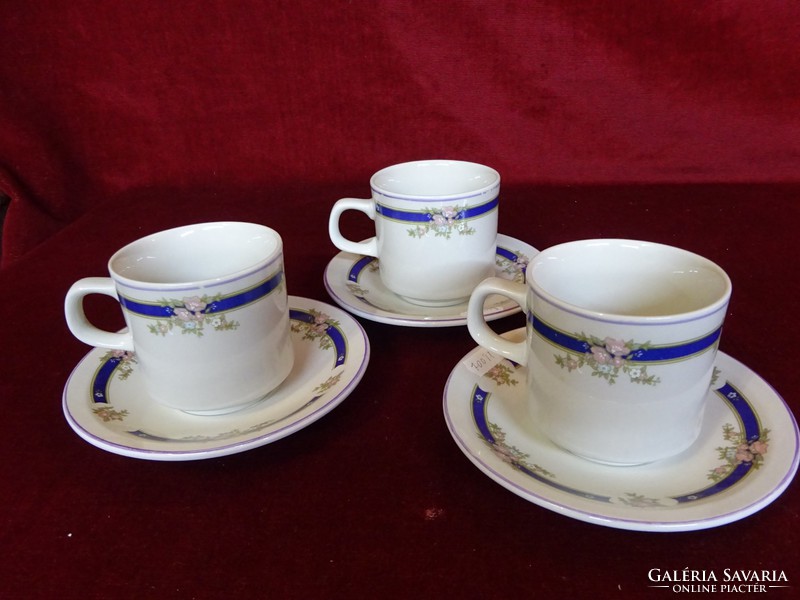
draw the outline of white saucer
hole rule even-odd
[[[442,327],[466,325],[467,303],[444,307],[425,307],[409,303],[385,288],[380,278],[378,259],[340,251],[328,264],[324,273],[324,281],[327,291],[335,302],[348,311],[369,320],[394,325],[417,327]],[[524,281],[524,273],[529,260],[539,252],[532,246],[508,236],[498,234],[495,276],[511,280]],[[521,311],[517,304],[501,296],[491,296],[487,301],[484,313],[487,321],[498,319]]]
[[[476,348],[453,369],[444,391],[444,413],[449,430],[462,451],[486,475],[515,494],[545,508],[579,520],[616,528],[645,531],[686,531],[710,528],[739,520],[767,506],[787,488],[798,467],[798,426],[782,398],[761,378],[737,360],[719,352],[702,433],[694,446],[680,455],[654,464],[632,467],[613,467],[590,462],[559,449],[535,429],[524,406],[526,369],[501,358],[499,362],[482,348]],[[475,368],[488,357],[495,367],[482,377]],[[509,337],[524,339],[524,328],[510,333]],[[741,445],[743,433],[749,441]]]
[[[328,413],[349,395],[362,378],[369,360],[370,346],[364,330],[352,316],[329,304],[289,295],[295,364],[288,378],[264,400],[234,413],[216,416],[192,415],[156,404],[145,393],[134,362],[113,357],[113,352],[103,349],[93,349],[75,368],[66,384],[63,395],[63,410],[69,424],[80,437],[98,448],[133,458],[168,461],[205,459],[238,453],[271,443],[304,428]],[[307,325],[324,314],[328,326],[323,334]]]

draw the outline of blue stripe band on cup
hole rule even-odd
[[[268,279],[254,287],[238,293],[209,302],[200,312],[206,314],[229,311],[248,305],[268,295],[279,286],[283,279],[283,272],[281,269]],[[171,318],[174,314],[174,307],[166,305],[140,302],[120,295],[120,301],[123,307],[130,312],[141,316],[153,318]]]
[[[433,220],[435,216],[433,212],[427,211],[409,211],[394,209],[376,202],[376,213],[386,218],[398,221],[413,223],[425,223]],[[453,217],[454,220],[464,220],[478,217],[488,213],[495,209],[499,204],[499,197],[496,197],[485,203],[459,210]]]
[[[626,360],[634,362],[666,362],[684,359],[702,352],[712,347],[719,339],[722,328],[720,327],[700,338],[682,343],[659,346],[651,346],[635,348],[625,355]],[[593,344],[585,340],[558,330],[552,327],[537,317],[533,313],[529,313],[528,319],[536,333],[549,342],[570,352],[578,354],[591,353]]]

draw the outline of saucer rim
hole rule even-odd
[[[421,328],[431,328],[465,326],[467,322],[466,315],[439,318],[427,316],[416,317],[412,315],[404,315],[380,309],[380,314],[368,311],[349,302],[334,290],[330,273],[337,258],[348,256],[360,256],[349,252],[340,251],[332,257],[326,266],[323,275],[323,282],[327,292],[333,301],[343,309],[359,317],[376,322],[390,325]],[[497,245],[515,245],[523,249],[531,249],[534,255],[541,251],[537,248],[523,241],[508,235],[498,233]],[[520,313],[522,308],[515,304],[509,308],[495,312],[485,312],[484,316],[487,321],[493,321]],[[467,302],[452,306],[464,308],[462,312],[466,313]],[[413,305],[417,308],[421,307]]]
[[[761,383],[772,397],[767,399],[762,393],[753,403],[764,413],[765,403],[777,401],[774,410],[780,411],[779,420],[783,420],[792,431],[793,453],[778,481],[758,497],[723,512],[712,511],[708,516],[678,520],[633,519],[606,514],[601,510],[591,511],[584,509],[578,503],[560,499],[544,484],[523,485],[511,480],[497,471],[500,460],[492,453],[481,454],[466,443],[464,432],[454,421],[455,411],[451,410],[450,403],[454,403],[461,407],[466,401],[462,398],[449,398],[448,393],[455,378],[463,374],[458,371],[465,368],[461,362],[479,347],[475,347],[458,362],[449,375],[443,391],[443,410],[447,427],[458,448],[482,473],[504,488],[527,501],[567,517],[592,524],[626,530],[661,533],[703,530],[728,524],[748,517],[769,505],[786,490],[796,474],[800,460],[800,431],[796,420],[788,404],[772,385],[740,361],[719,350],[717,361],[729,362],[731,370],[739,371]],[[742,495],[743,486],[730,490],[725,490],[723,498],[709,499],[706,506],[725,501],[730,505],[730,498]],[[506,335],[521,334],[525,328],[509,331]],[[566,457],[568,452],[561,450]],[[611,467],[623,469],[627,467]]]
[[[371,357],[371,348],[368,336],[362,325],[351,315],[339,308],[325,302],[300,296],[288,295],[288,308],[302,310],[312,308],[325,311],[332,309],[336,311],[335,317],[342,326],[344,319],[350,331],[358,334],[363,342],[363,351],[354,356],[355,361],[359,362],[352,375],[340,391],[327,400],[321,400],[315,410],[296,419],[291,419],[276,429],[268,429],[250,438],[203,448],[197,448],[189,450],[164,450],[128,446],[104,438],[90,431],[81,424],[81,419],[75,416],[69,405],[70,388],[76,375],[88,362],[99,348],[93,348],[79,360],[67,379],[62,392],[62,411],[68,424],[79,437],[93,446],[111,453],[131,458],[167,462],[202,460],[227,456],[244,452],[272,443],[298,432],[325,416],[345,400],[359,384],[365,373]],[[216,416],[212,415],[199,417],[203,419],[230,418],[234,413]],[[348,341],[348,348],[353,348],[352,344]]]

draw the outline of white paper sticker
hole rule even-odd
[[[485,348],[478,348],[462,360],[462,364],[468,368],[472,372],[480,376],[482,376],[495,366],[505,359]]]

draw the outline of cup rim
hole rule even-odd
[[[566,242],[552,246],[543,250],[530,261],[527,272],[531,274],[533,266],[546,260],[553,252],[568,246],[586,245],[594,243],[631,244],[666,249],[679,252],[705,265],[719,275],[724,284],[723,289],[715,300],[698,309],[657,315],[634,315],[596,310],[584,307],[565,300],[546,290],[536,282],[534,276],[526,277],[527,285],[531,291],[549,304],[575,315],[605,322],[621,324],[659,324],[688,322],[707,317],[716,313],[727,306],[732,292],[732,282],[725,270],[713,261],[699,254],[679,247],[661,243],[621,238],[593,238]]]
[[[412,201],[436,202],[470,198],[482,195],[495,188],[499,188],[501,177],[498,171],[493,168],[483,164],[469,161],[450,159],[424,159],[394,164],[383,168],[374,173],[370,179],[370,187],[373,192],[387,198]],[[458,193],[450,194],[427,194],[421,193],[409,194],[390,191],[377,183],[377,179],[388,171],[394,169],[423,164],[455,164],[480,168],[491,174],[494,178],[492,182],[481,187]]]
[[[107,265],[108,270],[113,280],[131,289],[150,290],[175,290],[199,287],[209,287],[233,282],[248,276],[254,272],[280,259],[283,251],[283,243],[280,234],[275,230],[265,225],[257,223],[241,221],[210,221],[179,226],[157,231],[134,240],[115,251],[109,259]],[[133,278],[124,275],[114,268],[114,264],[124,255],[137,247],[155,239],[174,235],[191,230],[206,229],[212,227],[241,227],[253,230],[259,230],[274,237],[276,243],[274,250],[264,257],[236,270],[212,277],[165,282],[159,282]]]

